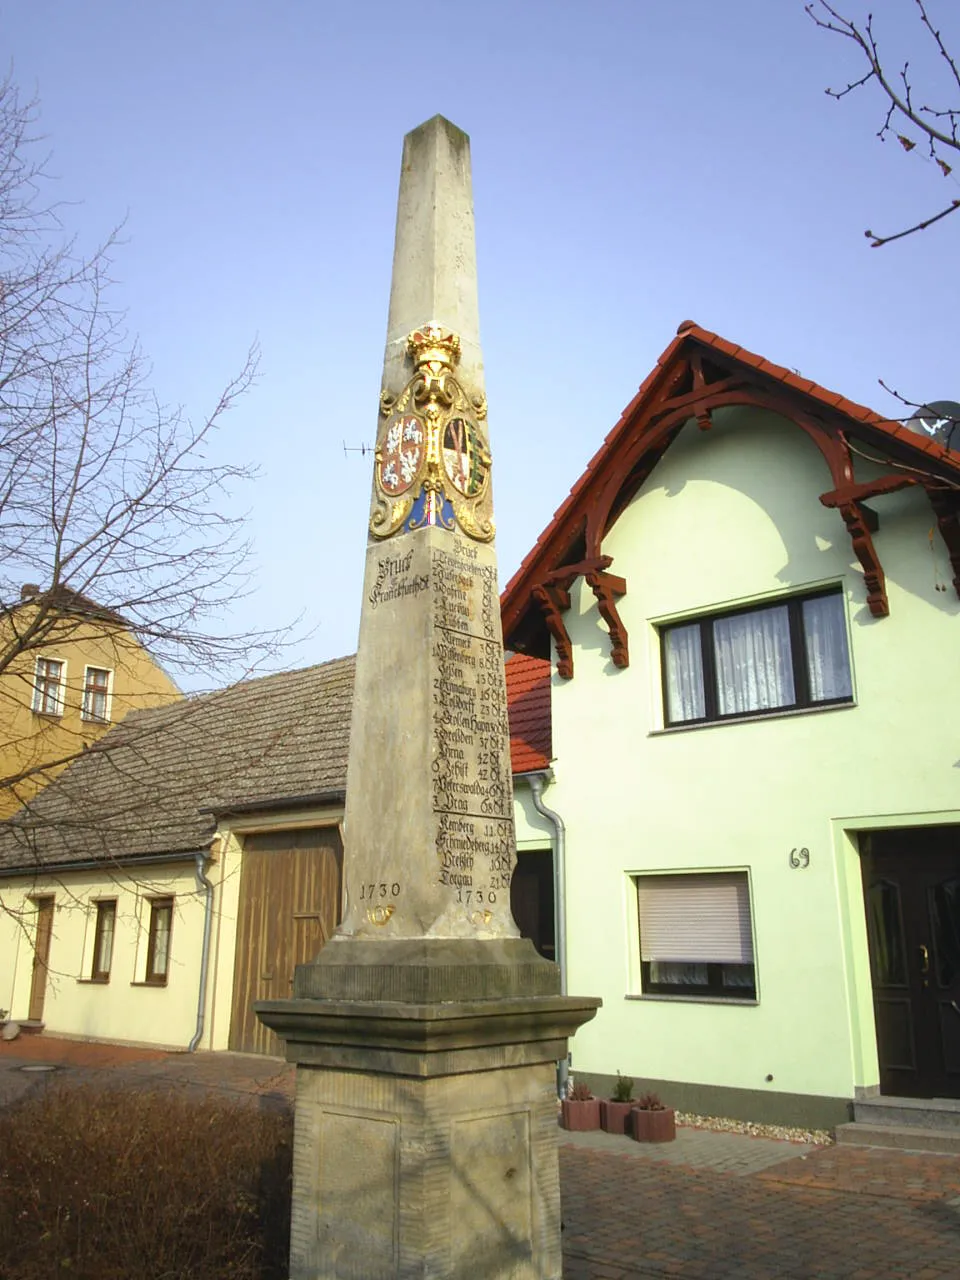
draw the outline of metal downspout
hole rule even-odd
[[[203,1033],[205,1018],[205,1009],[209,963],[209,956],[212,925],[214,885],[206,876],[205,864],[210,858],[209,852],[200,852],[195,855],[195,871],[198,889],[205,889],[205,910],[200,973],[196,1031],[188,1046],[187,1052],[195,1052]]]
[[[545,782],[549,781],[550,775],[546,773],[530,773],[527,777],[536,811],[550,822],[554,829],[554,839],[555,855],[553,860],[554,882],[554,919],[556,954],[560,972],[561,995],[567,995],[567,963],[565,925],[566,914],[565,891],[565,827],[561,816],[543,803],[542,794]],[[558,1093],[561,1098],[566,1096],[569,1071],[568,1061],[565,1057],[558,1065]]]

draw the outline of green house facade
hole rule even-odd
[[[516,779],[520,853],[551,848],[560,891],[559,946],[568,991],[603,997],[603,1009],[577,1036],[571,1070],[601,1089],[620,1070],[682,1109],[790,1123],[831,1124],[847,1118],[852,1100],[869,1095],[960,1098],[960,457],[930,436],[893,423],[688,323],[679,332],[503,594],[507,647],[550,664],[550,763]]]

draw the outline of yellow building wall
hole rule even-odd
[[[873,502],[881,523],[874,540],[886,574],[891,616],[878,620],[866,608],[863,577],[841,518],[817,500],[833,483],[819,452],[800,429],[760,410],[718,412],[709,434],[689,424],[605,539],[603,550],[614,557],[611,571],[626,578],[628,592],[617,605],[629,633],[630,667],[620,671],[609,661],[609,641],[591,591],[575,584],[567,624],[575,651],[575,678],[553,680],[554,779],[543,798],[566,822],[567,929],[570,992],[603,997],[604,1008],[572,1041],[574,1070],[838,1098],[877,1084],[878,1071],[856,831],[867,827],[959,823],[960,603],[927,499],[912,489]],[[658,624],[836,582],[844,587],[856,705],[663,731]],[[743,869],[750,880],[758,989],[756,1005],[641,997],[635,872]],[[518,828],[529,841],[539,820],[518,803]],[[790,851],[809,849],[809,868],[792,869]],[[858,462],[858,480],[876,473]]]
[[[62,632],[40,648],[19,655],[0,678],[0,779],[8,779],[38,766],[53,765],[13,786],[0,786],[0,820],[11,815],[66,765],[55,766],[55,761],[67,761],[106,732],[131,710],[162,705],[183,696],[173,681],[131,633],[110,624],[67,617]],[[37,658],[55,659],[67,663],[62,716],[39,715],[32,710]],[[82,718],[85,671],[87,665],[112,671],[109,719],[107,723]],[[26,604],[15,616],[18,628],[28,625],[31,606]],[[0,652],[6,638],[0,634]]]

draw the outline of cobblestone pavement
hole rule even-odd
[[[960,1157],[838,1147],[814,1148],[772,1139],[680,1128],[676,1143],[655,1147],[607,1135],[560,1134],[560,1156],[564,1222],[564,1280],[811,1280],[935,1280],[960,1277]],[[279,1060],[233,1054],[178,1054],[32,1037],[0,1044],[0,1105],[58,1082],[97,1082],[250,1096],[262,1105],[287,1105],[293,1094],[293,1069]],[[30,1072],[21,1068],[53,1065],[54,1072]]]
[[[960,1158],[831,1147],[796,1155],[785,1142],[784,1160],[756,1171],[721,1169],[716,1166],[684,1167],[653,1155],[638,1160],[631,1152],[562,1143],[560,1151],[564,1222],[564,1280],[636,1280],[659,1277],[709,1280],[924,1280],[960,1277]]]

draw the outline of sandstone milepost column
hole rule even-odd
[[[551,1280],[561,1275],[554,1068],[575,1029],[595,1014],[598,999],[560,997],[559,972],[519,936],[510,911],[510,882],[516,856],[488,438],[479,334],[469,144],[466,135],[439,115],[405,137],[386,349],[380,405],[351,733],[345,825],[345,910],[341,928],[312,964],[297,967],[292,1000],[258,1003],[258,1015],[286,1041],[287,1058],[298,1063],[291,1280],[326,1277]]]

